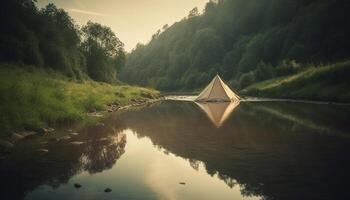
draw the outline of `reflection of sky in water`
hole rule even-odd
[[[143,138],[139,139],[133,134],[131,130],[125,130],[124,133],[127,134],[127,145],[124,153],[113,168],[109,170],[94,174],[83,172],[73,177],[67,184],[55,189],[45,186],[40,187],[27,195],[26,199],[111,199],[167,199],[171,200],[176,199],[259,199],[251,197],[242,197],[239,186],[237,185],[231,188],[216,176],[209,176],[204,168],[203,164],[199,164],[198,170],[191,167],[189,161],[158,148],[154,147],[148,138]],[[74,183],[80,183],[83,187],[76,190],[73,186]],[[110,193],[104,193],[103,190],[108,187],[114,190]],[[185,181],[185,185],[178,184]]]

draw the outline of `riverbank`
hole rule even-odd
[[[350,84],[348,80],[348,74],[350,74],[350,60],[328,65],[308,68],[305,70],[293,75],[276,78],[253,84],[242,90],[238,93],[247,96],[275,98],[302,99],[306,100],[327,101],[349,103],[350,101],[350,92],[348,88],[350,88]]]
[[[110,84],[92,81],[93,80],[72,80],[56,72],[36,69],[27,66],[19,68],[15,65],[7,64],[0,64],[0,111],[1,115],[0,122],[0,137],[8,137],[14,132],[18,132],[26,130],[36,131],[40,130],[44,132],[51,130],[43,128],[72,122],[85,120],[90,117],[86,113],[95,113],[101,111],[114,111],[127,105],[145,103],[153,100],[159,98],[159,92],[155,90],[120,84]]]

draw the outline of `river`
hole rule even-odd
[[[163,199],[167,200],[180,199],[198,200],[207,199],[275,199],[279,200],[322,199],[349,199],[350,195],[347,190],[349,185],[350,125],[349,120],[350,106],[327,105],[297,102],[242,102],[238,104],[199,104],[188,101],[174,101],[168,100],[144,107],[113,113],[103,119],[101,123],[90,125],[78,130],[79,134],[66,141],[44,143],[38,138],[22,142],[9,157],[0,161],[0,172],[1,178],[0,189],[3,199],[47,200],[62,199],[66,200],[81,199]],[[39,147],[48,149],[48,153],[39,155],[36,151]],[[105,188],[110,188],[111,192],[105,192]]]

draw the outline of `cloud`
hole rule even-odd
[[[69,8],[68,9],[67,8],[68,12],[73,12],[82,14],[95,16],[99,16],[103,17],[108,16],[108,15],[101,13],[89,11],[77,9]]]

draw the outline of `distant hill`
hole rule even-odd
[[[153,86],[159,89],[169,91],[181,91],[198,89],[208,83],[217,72],[235,88],[240,89],[257,82],[282,76],[291,75],[307,69],[313,64],[320,65],[344,60],[349,57],[350,41],[348,37],[350,33],[350,3],[345,0],[221,0],[208,2],[203,14],[198,14],[196,9],[192,10],[189,16],[169,27],[165,27],[154,35],[149,43],[145,45],[139,44],[127,57],[126,65],[119,74],[119,78],[125,82],[147,86]]]

